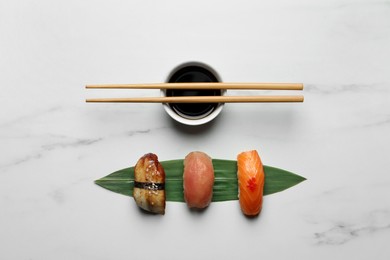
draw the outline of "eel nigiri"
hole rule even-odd
[[[264,187],[264,182],[265,178],[263,166],[260,158],[256,150],[241,152],[237,157],[238,172],[237,172],[239,188],[239,201],[241,209],[244,214],[248,216],[255,216],[259,214],[261,210],[262,206],[263,191]]]
[[[211,158],[205,153],[196,151],[190,153],[185,157],[184,164],[183,183],[184,193],[184,197],[188,207],[191,208],[205,208],[210,204],[212,197],[214,181],[214,170]]]
[[[133,196],[136,203],[139,207],[147,211],[154,213],[160,214],[164,214],[165,212],[166,197],[165,192],[165,172],[161,164],[159,163],[157,155],[152,153],[148,153],[139,159],[134,169],[134,185]]]

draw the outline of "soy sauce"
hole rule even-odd
[[[168,81],[169,83],[181,82],[185,83],[192,82],[218,82],[217,77],[211,72],[205,68],[199,66],[191,65],[180,69],[173,74]],[[177,113],[183,116],[191,118],[200,118],[206,116],[216,109],[219,103],[172,103],[168,105]],[[166,89],[166,96],[221,96],[221,90],[217,89],[201,90],[197,89],[189,90],[180,90]]]

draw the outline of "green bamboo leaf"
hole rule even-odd
[[[238,195],[237,166],[237,161],[227,160],[213,159],[215,178],[212,201],[216,202],[219,201],[238,200]],[[161,163],[166,173],[166,181],[165,185],[167,201],[184,202],[183,191],[183,160],[178,160],[162,161]],[[280,192],[298,184],[306,179],[305,178],[285,170],[269,166],[264,166],[265,178],[264,195]],[[96,184],[111,191],[128,196],[132,196],[134,184],[134,166],[129,168],[121,169],[95,181]]]

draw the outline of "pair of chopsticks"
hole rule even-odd
[[[103,103],[107,102],[112,103],[227,103],[270,102],[303,102],[304,98],[303,95],[283,95],[243,96],[228,96],[191,96],[169,97],[143,97],[121,98],[100,98],[86,99],[86,102]],[[87,85],[86,89],[171,89],[176,90],[195,89],[199,90],[208,89],[217,89],[226,90],[230,89],[239,90],[303,90],[303,84],[299,83],[213,83],[215,82],[210,83],[168,83],[146,84],[122,84],[100,85]]]

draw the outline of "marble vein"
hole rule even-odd
[[[33,151],[27,151],[26,155],[19,154],[19,155],[16,159],[15,156],[12,160],[6,161],[0,164],[0,170],[4,171],[11,167],[18,166],[29,162],[33,160],[41,159],[48,153],[58,149],[72,148],[76,149],[82,146],[89,146],[101,142],[104,138],[95,138],[91,139],[87,138],[73,138],[61,136],[59,138],[57,135],[54,139],[61,139],[61,141],[53,141],[46,144],[41,144],[38,149],[36,149]],[[42,143],[46,139],[42,137]],[[50,139],[53,139],[52,135]]]
[[[0,170],[4,171],[11,167],[18,166],[29,162],[35,160],[43,158],[47,153],[55,151],[59,149],[76,149],[80,147],[85,147],[94,145],[113,137],[133,137],[139,135],[143,135],[148,134],[152,131],[165,128],[167,127],[162,127],[153,129],[149,128],[122,132],[105,136],[99,136],[92,138],[77,138],[64,135],[54,134],[25,134],[13,136],[14,139],[19,140],[25,139],[27,140],[38,139],[39,147],[33,151],[21,151],[18,156],[13,158],[0,164]]]
[[[0,123],[0,127],[4,129],[5,127],[9,127],[16,124],[24,124],[27,122],[25,121],[30,121],[35,119],[39,117],[46,116],[53,113],[58,112],[62,110],[62,107],[60,106],[54,106],[46,109],[32,112],[28,113],[29,114],[20,115],[7,121],[2,121],[4,122]]]
[[[146,134],[151,132],[151,129],[144,129],[146,130],[141,130],[129,131],[124,134],[128,136],[133,136],[139,134]]]
[[[55,149],[71,147],[72,148],[76,148],[82,146],[89,146],[103,140],[103,138],[86,139],[82,139],[78,138],[79,139],[69,141],[61,142],[57,142],[44,145],[42,145],[42,149],[45,151],[50,151]]]
[[[364,124],[363,127],[378,127],[389,126],[390,124],[390,114],[388,114],[386,115],[381,118],[376,120],[376,121]]]
[[[372,211],[365,219],[363,219],[358,223],[349,223],[345,221],[335,221],[331,223],[331,227],[325,230],[319,232],[315,232],[313,236],[315,241],[315,244],[320,245],[342,245],[352,240],[363,236],[368,235],[379,232],[389,232],[390,228],[390,210],[386,209]]]
[[[381,83],[361,84],[353,84],[355,83],[347,84],[337,84],[325,85],[309,83],[305,85],[304,93],[305,92],[317,94],[332,95],[336,95],[346,93],[351,93],[358,94],[362,92],[367,93],[389,93],[388,89],[385,84]]]

